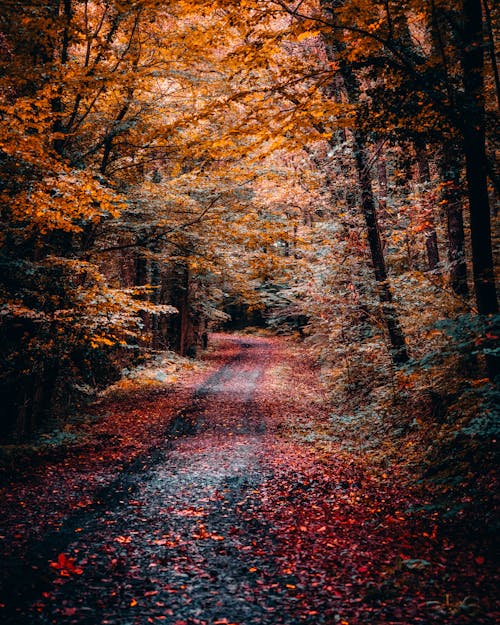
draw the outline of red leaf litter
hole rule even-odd
[[[188,373],[172,388],[110,398],[95,409],[101,418],[90,431],[87,445],[64,450],[60,457],[39,458],[3,488],[2,533],[4,594],[1,598],[0,613],[3,623],[60,623],[118,625],[162,622],[171,625],[428,625],[494,625],[500,618],[496,596],[498,573],[492,553],[473,533],[455,533],[440,512],[433,509],[411,476],[400,465],[376,471],[368,454],[351,453],[334,443],[322,448],[302,434],[304,422],[311,431],[325,429],[331,412],[315,368],[303,350],[280,339],[215,335],[215,349],[207,356],[205,372]]]

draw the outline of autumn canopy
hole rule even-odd
[[[244,2],[82,1],[20,2],[5,0],[0,18],[1,344],[0,398],[5,411],[1,435],[19,440],[65,416],[77,404],[118,377],[120,370],[155,350],[169,349],[191,356],[206,345],[208,330],[223,323],[269,326],[307,339],[322,363],[332,393],[383,406],[418,397],[432,411],[435,402],[464,401],[475,416],[467,427],[489,429],[493,386],[498,367],[492,219],[498,188],[494,138],[500,84],[494,51],[497,25],[495,9],[485,0],[408,0],[404,2],[248,0]]]

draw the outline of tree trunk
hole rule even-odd
[[[438,243],[433,214],[431,208],[426,217],[427,224],[424,231],[428,265],[430,271],[437,273],[439,270],[439,263],[440,261]],[[425,147],[416,143],[415,148],[418,171],[418,179],[420,184],[423,185],[430,183],[430,171],[428,159]],[[425,188],[423,192],[425,193]]]
[[[495,34],[494,32],[493,21],[489,4],[489,0],[483,0],[484,13],[485,19],[485,28],[488,39],[488,49],[495,85],[497,106],[500,110],[500,80],[496,55]]]
[[[148,284],[149,274],[148,259],[140,252],[135,259],[135,276],[134,285],[141,286]],[[143,323],[143,328],[144,336],[147,336],[151,328],[151,317],[149,313],[143,310],[140,315]]]
[[[56,3],[55,10],[56,25],[62,21],[63,29],[60,56],[61,70],[66,65],[69,57],[70,31],[71,22],[73,15],[72,4],[72,0],[64,0],[63,5],[63,12],[62,16],[59,15],[60,9],[60,2]],[[62,86],[58,86],[57,96],[51,100],[51,106],[54,115],[53,130],[55,137],[53,141],[54,150],[61,155],[63,154],[65,141],[62,135],[65,129],[63,124],[62,117],[64,111]]]
[[[387,171],[385,155],[382,154],[383,143],[381,140],[377,145],[377,161],[376,159],[379,190],[378,204],[379,210],[379,214],[382,218],[387,217],[387,202],[388,192]]]
[[[463,124],[463,143],[466,171],[470,218],[474,286],[478,312],[483,315],[492,315],[498,313],[498,305],[495,285],[491,235],[491,226],[487,179],[487,167],[485,129],[484,86],[484,50],[482,12],[481,0],[463,0],[463,25],[462,58],[464,97],[465,101],[462,108]],[[499,373],[500,358],[490,355],[487,360],[489,374],[492,379]]]
[[[357,126],[353,133],[354,139],[354,145],[355,163],[361,196],[362,210],[366,226],[367,235],[382,313],[389,337],[391,358],[394,364],[398,365],[409,361],[405,338],[393,301],[393,297],[388,278],[377,217],[376,207],[372,184],[366,140],[362,130]],[[358,105],[360,91],[358,81],[351,67],[345,59],[340,59],[340,73],[349,104]],[[331,61],[338,61],[336,51],[342,49],[343,45],[341,41],[336,40],[334,34],[326,48],[326,53]]]
[[[160,299],[160,286],[161,280],[159,261],[154,258],[151,261],[151,286],[154,287],[150,295],[150,301],[154,304],[158,304]],[[150,315],[151,319],[151,342],[153,349],[159,349],[161,344],[160,327],[160,315],[153,313]],[[156,252],[158,251],[156,244],[151,251]]]
[[[103,147],[104,145],[103,155],[100,167],[100,173],[105,175],[110,159],[113,147],[113,142],[115,137],[119,131],[119,124],[122,122],[130,107],[132,95],[130,91],[128,97],[128,98],[117,115],[113,123],[112,127],[107,134],[104,140]]]
[[[445,206],[446,214],[448,241],[448,260],[450,267],[450,286],[457,295],[467,299],[469,295],[465,249],[465,238],[463,216],[462,197],[460,189],[460,168],[456,147],[452,142],[446,142],[443,146],[438,162],[441,184],[441,203]]]
[[[362,200],[362,208],[367,230],[367,234],[375,276],[378,286],[379,296],[391,346],[391,356],[394,364],[401,364],[408,361],[408,356],[405,339],[395,308],[386,270],[376,212],[375,203],[369,169],[365,138],[360,130],[355,130],[354,137],[355,160]]]
[[[179,351],[182,356],[186,355],[188,348],[188,337],[190,321],[189,316],[189,284],[190,280],[188,264],[185,265],[183,276],[183,293],[181,298],[180,317],[181,324],[180,325],[180,347]]]
[[[482,33],[482,17],[480,0],[463,0],[464,23],[463,52],[464,93],[465,97],[463,142],[466,165],[466,172],[470,215],[474,282],[477,304],[480,314],[493,314],[498,312],[498,306],[495,287],[492,252],[490,210],[487,183],[487,169],[485,139],[484,83],[483,75],[484,59]]]

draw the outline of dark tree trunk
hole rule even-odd
[[[483,0],[484,13],[485,19],[485,28],[488,40],[488,50],[494,78],[497,103],[498,108],[500,109],[500,80],[497,61],[494,29],[493,25],[493,21],[489,4],[489,0]]]
[[[54,148],[57,153],[62,154],[64,150],[64,145],[65,141],[62,135],[65,130],[62,117],[64,111],[62,87],[58,87],[58,96],[52,100],[51,105],[52,111],[54,115],[53,132],[56,133],[53,143]],[[63,27],[60,56],[61,66],[65,66],[69,57],[70,31],[71,22],[73,15],[72,4],[72,0],[64,0],[63,5],[63,16],[57,15],[57,24],[62,19]],[[59,2],[57,4],[57,14],[60,11]]]
[[[182,355],[189,355],[196,350],[194,335],[193,321],[190,308],[190,275],[189,268],[186,261],[180,260],[172,269],[168,281],[169,303],[174,306],[178,310],[178,314],[169,317],[167,332],[167,338],[169,347]]]
[[[387,272],[377,217],[376,207],[372,184],[366,140],[363,132],[358,126],[354,131],[354,143],[355,163],[361,196],[362,210],[366,226],[367,235],[382,313],[389,337],[391,358],[394,364],[398,365],[409,361],[405,338],[394,303]],[[358,105],[360,91],[358,81],[352,69],[345,59],[340,59],[340,73],[348,101],[353,105]],[[332,38],[326,48],[326,52],[331,61],[338,61],[336,52],[343,49],[343,42]]]
[[[465,240],[463,214],[463,200],[461,190],[461,176],[462,164],[456,140],[450,138],[444,141],[437,162],[441,184],[441,203],[445,206],[447,224],[448,246],[448,261],[450,268],[450,286],[457,295],[464,298],[469,297],[465,251]],[[449,62],[443,37],[442,15],[437,9],[435,2],[432,2],[432,17],[429,27],[432,39],[432,54],[440,59],[441,69],[451,103],[455,103],[449,75]]]
[[[492,252],[490,210],[487,183],[487,167],[485,139],[484,82],[483,75],[484,59],[482,33],[482,16],[480,0],[463,0],[464,25],[463,46],[464,94],[465,98],[463,139],[470,215],[474,282],[478,309],[481,314],[497,313],[498,309],[494,277]]]
[[[463,144],[465,160],[470,217],[474,285],[478,312],[483,315],[491,315],[499,312],[495,285],[491,235],[491,226],[487,179],[487,167],[485,129],[484,88],[484,49],[482,11],[481,0],[463,0],[463,25],[462,58],[464,95],[463,116]],[[487,363],[490,377],[494,378],[499,372],[499,357],[488,356]]]
[[[149,272],[148,260],[141,252],[135,259],[135,278],[134,285],[141,286],[148,284]],[[141,312],[141,317],[143,324],[143,329],[146,336],[151,327],[151,323],[150,314],[145,311]]]
[[[159,262],[155,259],[151,259],[151,286],[155,288],[151,291],[150,300],[153,304],[158,304],[160,299],[160,285],[161,279]],[[160,327],[160,315],[154,313],[150,315],[151,319],[151,340],[153,349],[159,349],[161,344]],[[151,251],[159,251],[155,249]]]
[[[367,151],[364,136],[360,130],[356,130],[354,134],[355,138],[355,159],[362,200],[362,208],[367,230],[367,234],[375,276],[378,286],[379,296],[391,346],[391,356],[394,364],[401,364],[408,361],[408,356],[405,339],[395,308],[386,270],[377,218],[371,179],[368,164]]]
[[[446,214],[448,241],[448,260],[450,267],[450,286],[457,295],[464,298],[469,298],[469,290],[467,276],[467,269],[465,253],[465,239],[463,215],[462,196],[460,188],[460,172],[461,168],[456,148],[450,141],[443,145],[442,152],[438,160],[441,184],[441,202],[445,206]]]
[[[131,101],[131,94],[129,94],[129,98],[118,113],[114,121],[113,126],[106,135],[103,145],[103,155],[100,167],[100,173],[105,175],[110,159],[113,147],[113,142],[115,137],[119,131],[119,126],[125,117],[129,109]]]
[[[377,146],[377,170],[379,190],[378,204],[379,210],[379,214],[382,218],[386,217],[387,207],[388,188],[387,175],[387,171],[385,155],[382,154],[383,142],[379,142]]]
[[[438,272],[440,259],[436,229],[435,228],[434,217],[431,213],[427,215],[427,226],[424,232],[425,236],[425,241],[429,271]],[[429,163],[425,147],[417,143],[415,146],[419,183],[424,185],[430,182],[431,177],[430,172]]]
[[[188,338],[190,322],[189,311],[189,284],[190,280],[188,264],[185,265],[183,273],[183,284],[182,286],[183,290],[181,298],[180,317],[180,346],[179,350],[181,355],[186,355],[189,347],[188,342]]]
[[[439,254],[437,240],[437,236],[435,228],[430,228],[426,233],[425,241],[428,261],[429,269],[430,271],[439,272],[439,261],[440,263]]]
[[[135,285],[140,286],[147,284],[148,280],[148,264],[147,260],[143,254],[139,254],[135,260]]]

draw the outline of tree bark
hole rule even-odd
[[[388,185],[387,178],[387,171],[385,155],[382,154],[383,141],[380,141],[377,145],[377,158],[376,162],[377,166],[377,171],[379,190],[378,202],[379,212],[382,218],[386,216],[387,210]]]
[[[62,155],[64,151],[64,145],[65,141],[62,135],[65,129],[63,124],[62,117],[64,111],[62,86],[58,87],[58,94],[51,102],[51,106],[54,116],[53,131],[56,135],[53,141],[53,145],[54,149],[58,154]],[[61,69],[66,65],[69,57],[70,31],[71,22],[73,15],[72,0],[64,0],[63,5],[63,15],[59,17],[60,3],[57,3],[57,24],[62,18],[63,26],[62,38],[61,45],[60,57]]]
[[[484,57],[483,24],[481,0],[463,0],[462,7],[463,23],[462,57],[464,100],[462,109],[463,123],[463,145],[465,160],[470,219],[474,286],[478,312],[483,315],[492,315],[498,313],[498,304],[495,284],[491,232],[491,225],[487,178],[486,136],[485,129],[484,78]],[[498,357],[488,356],[487,361],[489,375],[493,379],[500,371],[500,361]]]
[[[460,172],[461,168],[457,153],[456,146],[449,141],[443,144],[442,151],[438,159],[438,165],[441,183],[441,202],[445,206],[446,214],[448,242],[448,255],[450,286],[458,296],[468,299],[470,295],[467,276],[467,269],[465,251],[465,239],[463,215],[462,196],[460,189]]]
[[[188,334],[190,322],[189,315],[189,285],[190,279],[189,272],[189,268],[186,263],[184,268],[183,277],[183,292],[181,300],[180,319],[180,346],[179,351],[182,356],[186,355],[188,348]]]
[[[362,210],[367,230],[367,236],[369,244],[375,277],[378,285],[378,292],[384,318],[388,333],[391,346],[390,350],[392,359],[395,364],[402,364],[409,359],[404,335],[394,305],[383,252],[375,205],[371,179],[369,170],[366,143],[362,132],[358,129],[354,134],[354,140],[355,158],[362,203]]]
[[[427,225],[424,232],[428,266],[429,270],[438,273],[440,260],[437,236],[433,215],[430,211],[426,218]],[[418,171],[418,179],[420,184],[424,185],[430,183],[430,171],[428,159],[425,147],[417,142],[415,148]]]
[[[470,215],[474,282],[477,304],[479,312],[486,315],[498,312],[498,306],[495,287],[491,238],[491,226],[487,179],[487,165],[485,139],[484,82],[483,74],[484,60],[482,32],[482,21],[481,2],[477,0],[463,0],[464,27],[462,60],[464,77],[464,94],[465,98],[463,139]]]
[[[147,284],[149,280],[149,266],[147,258],[140,252],[135,258],[135,277],[134,284],[138,286],[142,286]],[[143,324],[144,334],[146,337],[151,328],[151,317],[149,313],[145,311],[140,314]]]
[[[104,140],[104,148],[100,168],[100,173],[105,176],[113,147],[114,137],[119,133],[119,125],[123,120],[129,109],[132,95],[130,93],[127,100],[117,115],[113,123],[112,127],[107,134]]]
[[[494,78],[497,104],[497,106],[500,110],[500,80],[496,55],[495,47],[495,40],[492,16],[488,0],[483,0],[485,23],[485,28],[488,39],[488,50]]]

